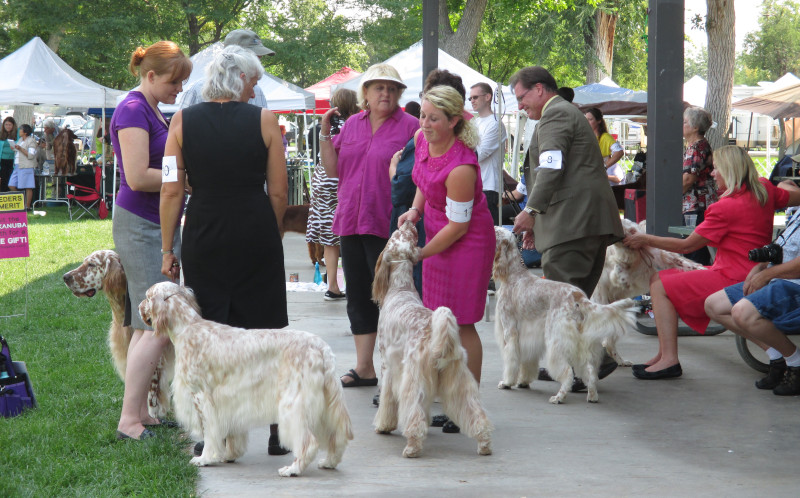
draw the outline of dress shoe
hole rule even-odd
[[[612,373],[618,366],[617,362],[610,357],[606,356],[606,358],[599,368],[598,373],[598,379],[603,379]]]
[[[204,446],[204,441],[201,441],[196,443],[193,449],[193,452],[194,456],[201,456],[203,452]]]
[[[782,381],[787,368],[784,357],[769,362],[769,369],[767,375],[763,378],[755,382],[755,385],[758,389],[771,390],[777,387]]]
[[[773,394],[781,396],[791,396],[800,394],[800,367],[793,367],[787,366],[783,379],[780,384],[773,389]]]
[[[549,374],[546,368],[539,368],[538,376],[537,379],[543,381],[552,381],[554,380]]]
[[[633,371],[640,370],[644,370],[650,366],[651,365],[646,364],[642,363],[644,364],[635,364],[631,367]]]
[[[450,420],[448,420],[442,427],[442,432],[445,433],[458,433],[460,432],[460,428]]]
[[[280,444],[279,436],[275,435],[270,435],[268,442],[268,454],[274,456],[278,456],[287,454],[291,451]]]
[[[380,393],[377,393],[377,394],[373,396],[372,402],[374,406],[378,407],[380,403]]]
[[[653,380],[680,377],[682,374],[682,369],[680,363],[676,364],[658,371],[652,372],[643,369],[641,370],[633,370],[633,375],[639,379],[648,380]]]
[[[573,383],[571,389],[572,392],[579,392],[583,391],[587,389],[587,387],[584,382],[580,378],[576,377],[573,378]]]
[[[431,427],[443,427],[449,420],[450,419],[446,416],[448,415],[441,414],[440,415],[436,415],[432,417]]]

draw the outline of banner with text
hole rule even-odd
[[[0,193],[0,259],[29,257],[28,227],[27,218],[27,212],[25,211],[24,196],[22,192],[10,192],[6,193]]]

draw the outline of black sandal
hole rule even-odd
[[[377,386],[378,382],[378,378],[363,379],[358,375],[354,369],[350,369],[344,376],[350,376],[353,380],[349,382],[341,381],[342,387],[346,388],[351,387],[372,387]]]

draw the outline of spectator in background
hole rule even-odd
[[[0,131],[0,191],[9,191],[8,183],[14,168],[14,163],[15,151],[13,146],[18,138],[17,124],[13,117],[7,116],[3,121]]]
[[[618,185],[624,182],[625,173],[618,161],[624,156],[624,150],[609,132],[601,110],[595,107],[591,107],[586,110],[585,115],[591,126],[594,133],[598,140],[604,164],[610,185]]]
[[[557,90],[558,95],[568,102],[572,103],[574,98],[575,94],[574,90],[570,87],[565,86],[561,87]]]
[[[712,117],[706,110],[700,107],[689,107],[684,111],[683,120],[683,136],[687,144],[684,156],[682,170],[682,188],[683,192],[682,211],[684,215],[691,214],[697,215],[696,225],[700,225],[704,219],[706,209],[718,199],[717,190],[712,173],[714,168],[712,158],[712,148],[704,136],[712,124]],[[701,247],[695,251],[685,254],[686,257],[703,265],[711,265],[711,256],[707,247]]]
[[[15,160],[15,167],[9,180],[9,187],[11,191],[20,190],[25,190],[25,206],[28,211],[31,211],[31,206],[33,190],[35,186],[35,179],[34,172],[36,165],[36,143],[35,139],[32,135],[33,131],[31,126],[27,124],[23,124],[19,128],[20,139],[13,147],[16,153]]]
[[[475,121],[478,130],[480,142],[475,150],[478,156],[483,189],[494,225],[500,225],[498,214],[500,193],[503,189],[501,173],[505,156],[506,131],[503,123],[499,121],[492,110],[493,90],[489,84],[481,82],[471,86],[469,99],[473,109],[478,115]]]
[[[653,380],[682,376],[682,369],[678,357],[678,317],[698,333],[704,333],[710,321],[703,306],[706,299],[715,292],[744,280],[757,263],[748,259],[748,250],[762,247],[771,241],[774,211],[800,202],[800,193],[791,193],[784,188],[777,188],[759,175],[748,153],[738,146],[724,146],[714,153],[715,168],[712,173],[723,194],[720,200],[709,207],[706,218],[687,239],[641,234],[628,235],[624,240],[626,246],[636,250],[645,245],[684,254],[710,244],[718,248],[713,266],[708,269],[689,271],[670,269],[660,271],[650,279],[650,292],[660,348],[655,356],[643,364],[634,365],[633,373],[638,379]]]
[[[280,125],[279,128],[281,136],[282,144],[284,153],[284,157],[287,158],[288,156],[288,150],[289,142],[288,142],[286,126],[284,125]]]
[[[55,156],[54,147],[55,137],[57,136],[58,132],[55,122],[52,118],[46,118],[43,123],[43,136],[39,144],[43,148],[45,155],[44,163],[46,171],[47,169],[52,175],[55,170]]]
[[[242,29],[230,31],[223,42],[223,46],[226,47],[233,45],[237,45],[249,50],[259,57],[266,56],[274,56],[275,52],[264,46],[259,36],[254,31]],[[205,82],[205,78],[200,78],[187,88],[180,102],[180,109],[205,101],[202,96],[203,88]],[[250,104],[265,108],[268,108],[266,97],[260,87],[256,86],[254,89],[254,96],[248,100]]]
[[[312,175],[311,184],[312,193],[306,235],[306,242],[323,245],[328,289],[324,295],[324,300],[329,301],[344,300],[346,297],[339,287],[337,277],[340,252],[340,241],[338,236],[333,233],[332,226],[335,211],[338,204],[337,191],[339,182],[337,178],[331,178],[326,175],[324,165],[319,160]],[[331,97],[330,102],[331,107],[336,109],[339,114],[335,119],[338,126],[331,128],[331,136],[336,135],[341,132],[341,125],[351,116],[359,112],[356,92],[341,87],[335,91]],[[310,136],[316,130],[312,130],[308,132]]]
[[[366,111],[352,116],[346,121],[340,134],[331,139],[332,118],[339,114],[335,108],[322,115],[320,142],[321,159],[328,177],[339,179],[339,201],[333,221],[333,232],[340,237],[344,273],[347,284],[347,311],[355,343],[357,358],[357,365],[341,377],[343,387],[376,386],[378,382],[373,361],[379,311],[372,299],[371,291],[377,259],[388,241],[391,210],[391,185],[388,175],[389,164],[395,152],[401,150],[419,127],[419,122],[399,107],[399,100],[406,87],[395,68],[387,64],[372,65],[363,75],[358,92],[359,105]]]

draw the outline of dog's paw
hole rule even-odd
[[[587,402],[592,403],[598,403],[599,399],[599,398],[598,394],[596,390],[592,390],[590,389],[587,395]]]
[[[378,434],[387,435],[391,434],[392,431],[396,430],[396,427],[392,428],[376,428],[375,431]]]
[[[288,466],[283,467],[278,470],[280,476],[285,477],[294,477],[299,476],[299,471],[296,466],[297,465],[293,464]]]
[[[406,458],[416,458],[420,456],[422,452],[422,446],[413,446],[407,445],[403,451],[402,456]]]
[[[193,457],[190,461],[190,463],[196,466],[206,466],[211,464],[215,462],[209,459],[205,459],[201,456],[197,457]]]
[[[502,381],[498,384],[498,389],[511,389],[511,387],[510,383],[506,383]]]
[[[335,469],[337,465],[332,462],[331,462],[329,458],[325,458],[327,459],[320,460],[318,463],[318,468],[323,469]]]
[[[492,455],[491,442],[487,441],[488,442],[483,442],[479,443],[478,448],[478,454],[481,455]]]
[[[624,360],[620,362],[618,362],[619,367],[620,366],[625,367],[631,367],[633,366],[633,362],[628,360]]]
[[[558,395],[553,395],[549,400],[550,403],[553,404],[560,404],[563,402],[562,398]]]
[[[516,386],[520,389],[528,389],[530,388],[530,384],[528,383],[520,383]]]

